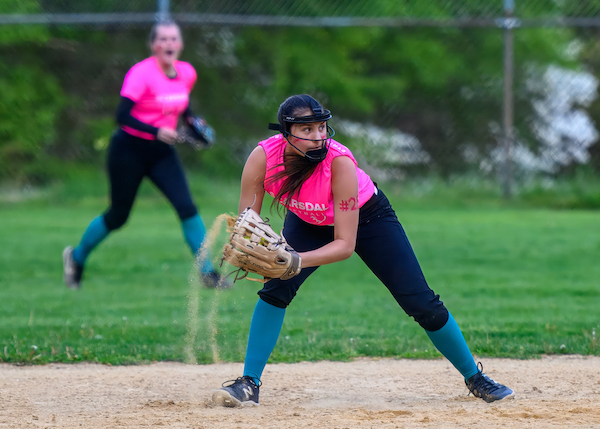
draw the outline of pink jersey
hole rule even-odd
[[[197,79],[197,75],[192,65],[186,62],[175,61],[174,66],[178,74],[174,79],[166,76],[155,57],[149,57],[133,66],[125,76],[120,95],[130,99],[135,103],[131,111],[132,116],[142,122],[158,128],[163,127],[175,130],[177,126],[179,117],[186,109],[189,103],[189,95]],[[156,139],[154,135],[125,126],[121,126],[123,130],[134,136],[149,140]]]
[[[349,149],[336,141],[331,140],[329,150],[325,159],[319,163],[312,175],[303,184],[298,195],[293,198],[290,202],[289,210],[299,216],[302,220],[315,225],[334,225],[334,209],[331,179],[331,170],[333,159],[339,156],[348,156],[357,165],[356,161]],[[269,177],[282,170],[283,166],[272,168],[283,162],[284,151],[287,141],[279,134],[258,143],[265,150],[267,163],[264,187],[269,195],[274,196],[281,187],[284,179],[274,183],[269,183]],[[350,200],[348,209],[355,209],[363,206],[373,195],[375,191],[374,183],[368,175],[357,166],[358,188],[358,201]]]

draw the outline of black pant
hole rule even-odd
[[[429,288],[409,241],[388,200],[380,189],[378,195],[374,195],[361,209],[355,251],[372,271],[383,283],[406,313],[411,316],[426,330],[435,331],[444,326],[448,319],[448,311],[435,293]],[[332,226],[317,226],[306,223],[289,211],[284,222],[284,235],[289,244],[299,252],[314,250],[332,241],[334,230]],[[302,284],[318,267],[303,268],[299,275],[286,281],[274,279],[266,283],[258,293],[261,299],[272,305],[282,308],[287,307],[294,297]]]
[[[184,220],[197,214],[197,209],[192,199],[188,184],[183,169],[176,152],[172,146],[156,140],[150,141],[132,136],[119,129],[113,134],[108,151],[107,162],[107,167],[110,183],[110,192],[111,204],[109,208],[104,214],[104,219],[107,229],[111,231],[119,228],[124,225],[128,218],[142,179],[147,176],[164,195],[174,207],[180,219]]]

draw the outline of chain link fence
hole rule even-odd
[[[444,20],[464,20],[487,19],[495,20],[504,16],[506,9],[513,9],[517,17],[524,20],[544,20],[535,25],[549,25],[575,18],[584,18],[589,20],[589,25],[597,26],[596,18],[600,11],[600,3],[596,0],[582,0],[575,2],[547,0],[517,0],[507,1],[469,0],[461,1],[447,0],[440,2],[433,0],[423,2],[409,1],[391,1],[333,0],[325,2],[314,0],[161,0],[154,1],[140,0],[30,0],[15,1],[6,0],[1,12],[4,20],[20,14],[56,14],[67,15],[88,14],[155,13],[161,10],[174,14],[198,14],[204,15],[217,14],[226,16],[243,15],[250,17],[262,16],[367,18]]]
[[[6,175],[51,175],[55,160],[75,159],[100,160],[114,124],[114,113],[123,76],[131,65],[149,55],[145,42],[150,25],[159,17],[169,15],[182,25],[186,46],[182,59],[193,63],[200,78],[191,104],[214,124],[222,145],[210,153],[184,154],[185,161],[206,166],[227,162],[238,168],[258,139],[266,137],[265,123],[273,121],[278,104],[290,93],[311,92],[335,113],[333,124],[341,141],[350,146],[376,180],[392,180],[432,173],[444,177],[472,175],[476,181],[488,177],[503,183],[506,196],[512,192],[512,186],[530,178],[566,176],[582,168],[600,170],[598,79],[600,72],[600,0],[571,2],[550,0],[491,1],[485,0],[373,1],[261,0],[160,0],[156,2],[128,0],[5,0],[0,6],[0,48],[5,62],[0,84],[0,137],[0,164]],[[33,130],[27,128],[27,119],[36,121]]]

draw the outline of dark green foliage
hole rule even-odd
[[[432,158],[426,168],[446,177],[468,169],[462,154],[464,147],[475,148],[481,157],[498,144],[502,97],[502,31],[495,28],[478,28],[288,27],[200,27],[183,25],[186,47],[181,58],[195,65],[199,79],[190,101],[194,110],[206,116],[217,132],[218,147],[210,151],[184,154],[184,161],[220,175],[238,170],[256,141],[268,136],[267,123],[274,120],[278,104],[293,93],[312,93],[334,112],[334,120],[347,119],[415,135]],[[0,27],[0,44],[6,69],[1,73],[0,110],[8,125],[0,126],[0,153],[16,162],[0,161],[0,176],[26,182],[48,181],[57,176],[53,160],[86,162],[102,167],[105,147],[115,126],[114,116],[122,80],[129,67],[149,55],[147,44],[148,25],[113,26],[101,27],[65,25],[51,28],[8,26]],[[525,82],[549,64],[571,65],[572,59],[565,58],[565,47],[575,37],[570,30],[529,29],[516,32],[516,125],[520,136],[535,149],[539,143],[529,130],[532,119],[531,102],[540,96]],[[452,17],[454,9],[443,2],[428,3],[373,1],[367,9],[360,2],[329,11],[327,3],[312,1],[280,2],[280,9],[268,13],[353,16],[411,16]],[[64,2],[69,12],[118,10],[115,2]],[[476,18],[494,11],[482,1],[462,2],[460,11]],[[220,2],[172,3],[172,12],[194,9],[218,12]],[[29,1],[27,11],[53,11],[51,3]],[[260,13],[260,2],[243,2],[238,13]],[[22,102],[15,105],[15,91]],[[348,142],[360,146],[363,142]]]

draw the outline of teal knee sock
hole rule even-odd
[[[107,228],[104,221],[103,215],[100,215],[91,221],[91,222],[84,233],[78,246],[73,250],[73,260],[80,266],[84,266],[85,262],[87,258],[94,248],[102,242],[110,232]]]
[[[281,330],[286,310],[267,303],[260,298],[255,307],[254,313],[252,318],[245,360],[244,373],[243,375],[252,377],[258,385],[267,361],[275,346]]]
[[[467,380],[478,372],[477,366],[471,352],[459,327],[452,315],[449,313],[449,318],[446,324],[440,329],[433,332],[425,331],[435,346],[453,365],[463,376]]]
[[[199,256],[199,251],[201,248],[205,238],[206,230],[202,220],[198,214],[182,221],[182,226],[184,237],[195,258]],[[204,273],[214,271],[213,265],[208,254],[200,256],[202,257],[200,270]]]

